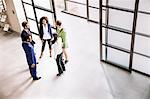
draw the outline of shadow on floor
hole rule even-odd
[[[13,37],[11,36],[16,37],[20,37],[20,33],[12,32],[10,32],[0,31],[1,35],[3,35],[3,37]]]
[[[13,74],[9,74],[8,76],[3,77],[3,79],[0,79],[0,81],[7,82],[11,82],[11,79],[13,79],[24,74],[24,73],[29,72],[29,69],[28,68],[14,73]],[[3,85],[2,82],[1,84]],[[5,84],[5,83],[4,82],[4,84]]]
[[[13,87],[16,87],[12,89],[15,89],[13,90],[12,90],[10,94],[7,96],[6,95],[7,99],[12,99],[13,96],[14,98],[17,97],[21,96],[34,82],[31,78],[33,77],[31,77],[23,81],[19,84]]]

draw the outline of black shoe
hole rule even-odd
[[[51,53],[50,55],[50,59],[52,57]]]
[[[63,71],[66,71],[66,69],[63,69]]]
[[[33,80],[38,80],[42,78],[40,77],[35,77],[37,78],[33,78]]]
[[[68,60],[65,60],[65,64],[68,63]]]
[[[41,54],[39,58],[40,60],[42,58],[43,54]]]
[[[63,72],[59,73],[55,76],[60,76]]]

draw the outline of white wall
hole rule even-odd
[[[26,20],[23,8],[21,0],[11,0],[15,3],[14,4],[16,11],[19,23],[21,29],[22,31],[22,28],[21,23]]]
[[[17,32],[20,32],[20,28],[18,19],[16,13],[16,12],[13,1],[11,0],[5,0],[6,4],[6,7],[7,11],[6,11],[9,23],[11,25],[11,29]]]

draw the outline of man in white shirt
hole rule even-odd
[[[62,48],[63,42],[62,44],[62,39],[60,37],[59,38],[57,34],[53,34],[54,40],[52,42],[53,45],[52,45],[54,52],[54,57],[55,57],[58,69],[58,73],[57,76],[59,76],[64,72],[62,71],[66,71],[65,66],[63,62],[62,55],[63,55]]]

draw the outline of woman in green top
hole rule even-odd
[[[63,52],[65,56],[65,63],[69,62],[68,61],[68,56],[66,51],[66,47],[67,49],[68,47],[66,39],[66,33],[62,27],[61,26],[62,23],[60,23],[62,22],[57,20],[56,23],[56,30],[58,34],[59,37],[61,37],[63,45],[62,49],[63,47]]]

